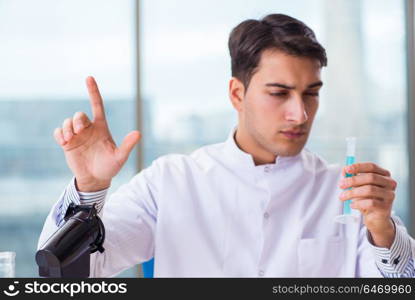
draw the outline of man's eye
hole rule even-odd
[[[305,95],[310,96],[316,97],[319,96],[319,93],[315,92],[307,92],[309,93],[305,93]]]
[[[274,93],[270,93],[271,96],[282,97],[284,97],[288,95],[288,93],[284,92],[278,92]]]

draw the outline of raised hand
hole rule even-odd
[[[79,191],[90,192],[101,190],[109,187],[112,179],[120,170],[126,161],[131,151],[140,139],[140,132],[136,131],[130,132],[124,139],[120,147],[117,147],[111,135],[106,119],[103,101],[96,82],[93,77],[88,77],[86,80],[93,116],[92,122],[84,112],[76,112],[73,117],[65,119],[61,128],[56,128],[54,132],[54,136],[57,142],[63,149],[68,166],[72,171],[76,179],[76,184]]]

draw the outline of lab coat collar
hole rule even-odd
[[[260,169],[268,167],[279,169],[280,167],[284,168],[291,163],[293,163],[300,160],[303,155],[304,149],[298,154],[294,156],[277,156],[274,163],[268,164],[258,165],[256,166],[252,155],[240,149],[236,143],[235,139],[235,135],[237,128],[236,125],[230,132],[227,139],[225,143],[225,151],[228,161],[236,165],[241,168],[248,169]]]

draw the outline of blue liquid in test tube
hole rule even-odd
[[[355,222],[359,219],[358,218],[352,214],[352,211],[350,206],[352,199],[344,201],[343,206],[343,214],[335,217],[335,221],[341,223],[346,224]],[[346,139],[347,146],[346,163],[346,167],[355,163],[355,159],[356,139],[355,137],[349,137],[347,138]],[[345,178],[354,176],[353,174],[345,173]]]
[[[343,214],[347,215],[351,214],[351,209],[350,205],[352,200],[350,199],[345,201],[344,200],[343,209]],[[355,160],[355,156],[347,156],[346,159],[346,166],[348,166],[354,164]],[[347,178],[353,176],[353,174],[346,173],[345,177]],[[348,188],[345,190],[349,190],[352,188]]]

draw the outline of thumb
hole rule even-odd
[[[118,160],[122,163],[124,163],[127,159],[130,153],[136,144],[137,144],[141,137],[141,133],[138,131],[132,131],[125,137],[117,152]]]

